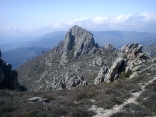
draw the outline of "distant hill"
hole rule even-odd
[[[62,39],[63,41],[66,32],[64,31],[55,31],[57,32],[52,32],[37,38],[33,37],[29,38],[31,37],[19,38],[21,39],[15,39],[10,37],[10,41],[7,42],[9,43],[0,43],[0,48],[2,52],[3,52],[19,48],[28,47],[36,47],[51,48],[55,47]],[[15,41],[12,41],[13,40]]]
[[[103,46],[108,43],[110,43],[114,45],[114,46],[118,48],[125,44],[129,44],[132,43],[137,42],[143,45],[149,45],[155,43],[156,43],[156,34],[154,33],[143,32],[127,31],[92,31],[92,32],[94,36],[96,44],[97,43],[101,46]]]
[[[36,39],[27,43],[26,43],[21,46],[28,47],[41,47],[48,48],[52,49],[53,47],[57,46],[58,43],[62,40],[64,40],[65,35],[66,31],[55,31],[57,32],[52,32],[42,36],[42,37]]]
[[[20,48],[4,52],[2,52],[2,58],[7,62],[12,64],[13,68],[15,68],[27,61],[39,55],[40,55],[45,52],[49,50],[48,48],[38,47],[22,47],[24,48]]]
[[[152,44],[152,45],[145,46],[143,49],[143,51],[149,55],[150,56],[156,58],[156,44]]]

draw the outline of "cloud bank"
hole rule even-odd
[[[77,25],[82,27],[88,30],[97,31],[115,30],[130,31],[149,32],[156,33],[156,13],[152,13],[142,12],[144,13],[134,14],[125,14],[119,15],[115,17],[109,16],[99,16],[91,18],[85,17],[86,18],[81,18],[65,21],[59,23],[46,26],[42,26],[41,28],[37,29],[30,30],[26,30],[23,28],[17,28],[16,26],[12,25],[7,26],[5,30],[6,31],[22,32],[32,32],[38,34],[44,34],[49,32],[58,31],[66,31],[74,25]]]
[[[92,18],[87,18],[89,17],[77,19],[67,21],[52,25],[52,29],[67,29],[74,25],[78,25],[88,29],[91,30],[115,30],[132,31],[139,31],[152,32],[156,33],[156,13],[149,13],[143,12],[145,13],[142,13],[134,15],[129,14],[123,15],[119,15],[115,17],[107,16],[99,16]]]

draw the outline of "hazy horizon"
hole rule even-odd
[[[109,1],[107,0],[91,0],[93,1],[87,0],[76,0],[78,1],[64,0],[65,1],[59,0],[56,1],[52,0],[45,0],[47,1],[39,0],[41,1],[35,0],[31,1],[31,0],[24,1],[18,0],[0,0],[0,36],[1,40],[18,38],[25,37],[38,37],[51,32],[58,31],[66,31],[74,25],[77,25],[91,31],[130,31],[145,32],[156,33],[156,1],[154,0],[114,0]],[[1,41],[0,45],[3,42]]]

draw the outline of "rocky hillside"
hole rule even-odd
[[[116,59],[112,66],[104,73],[100,72],[105,76],[103,81],[110,81],[108,76],[113,76],[118,74],[119,78],[112,77],[115,83],[106,83],[101,81],[95,85],[91,84],[84,87],[82,86],[78,88],[58,90],[22,92],[6,90],[0,90],[0,98],[1,96],[0,105],[0,116],[14,116],[19,117],[23,116],[28,117],[34,116],[43,117],[62,117],[60,116],[69,117],[133,117],[156,116],[156,89],[156,60],[149,58],[139,50],[143,47],[136,44],[131,44],[123,47],[120,52],[120,56]],[[42,60],[50,54],[46,53],[37,59],[39,60],[42,58]],[[113,73],[115,75],[109,75]],[[126,72],[125,68],[128,70]],[[50,51],[50,53],[54,51]]]
[[[25,92],[5,90],[0,90],[0,94],[1,98],[0,103],[0,116],[11,116],[22,117],[20,116],[30,117],[34,116],[41,117],[78,117],[134,117],[155,116],[156,114],[156,69],[156,59],[148,57],[149,56],[141,51],[143,47],[137,43],[134,43],[124,46],[118,51],[110,44],[108,44],[104,47],[99,47],[94,41],[94,36],[86,30],[78,26],[74,26],[66,34],[64,42],[60,42],[57,47],[29,61],[18,68],[19,74],[19,82],[27,87],[29,91]],[[3,73],[5,66],[0,72]]]
[[[84,85],[93,84],[94,80],[94,79],[97,75],[98,72],[102,66],[105,66],[110,67],[117,56],[118,51],[111,45],[110,44],[105,47],[98,47],[98,44],[95,44],[94,38],[93,34],[82,28],[77,26],[73,26],[67,33],[65,37],[64,42],[60,43],[58,46],[46,53],[42,55],[43,59],[36,58],[29,61],[20,67],[19,66],[18,70],[20,74],[20,78],[19,82],[27,86],[28,90],[48,90],[53,89],[72,88],[77,86]],[[29,63],[30,65],[30,66],[26,68],[26,67]],[[23,69],[26,69],[24,73]],[[32,62],[33,64],[32,66],[31,64]]]

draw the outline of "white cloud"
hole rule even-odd
[[[8,25],[6,28],[6,30],[16,30],[18,28],[16,26],[12,25]]]
[[[129,31],[152,32],[156,33],[156,13],[152,13],[142,12],[144,13],[134,14],[122,14],[115,17],[107,16],[99,16],[91,18],[86,17],[82,18],[79,18],[71,20],[65,21],[55,24],[47,26],[42,26],[41,28],[37,29],[33,29],[30,31],[28,32],[35,32],[40,34],[43,32],[44,34],[49,32],[62,30],[66,31],[74,25],[77,25],[84,28],[88,30],[95,30],[99,31],[106,30],[118,30]],[[27,32],[29,31],[23,28],[17,28],[17,27],[13,25],[10,25],[5,29],[9,30],[23,32]]]
[[[131,14],[122,14],[115,17],[107,16],[99,16],[92,18],[85,17],[85,18],[74,19],[72,20],[66,21],[59,23],[59,25],[57,28],[54,24],[52,27],[53,30],[67,30],[74,25],[78,25],[84,28],[91,30],[117,30],[134,31],[139,31],[152,32],[156,33],[156,13],[150,13],[144,12],[142,13],[133,15]]]

